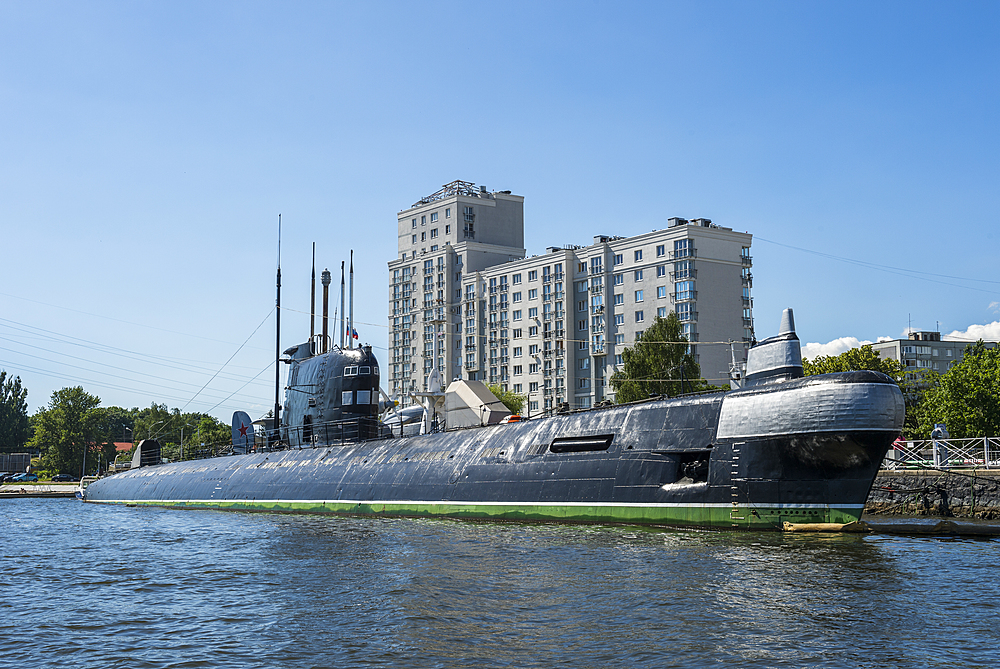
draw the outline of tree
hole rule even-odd
[[[918,412],[919,434],[928,437],[935,423],[945,423],[951,436],[955,438],[968,438],[1000,435],[1000,347],[987,348],[980,339],[974,344],[966,347],[962,359],[951,366],[925,393]]]
[[[22,387],[19,377],[7,378],[7,372],[0,370],[0,452],[13,452],[22,451],[31,436],[31,432],[26,403],[27,389]]]
[[[43,452],[42,463],[43,468],[62,473],[77,475],[83,470],[84,453],[94,451],[94,456],[87,457],[87,473],[97,469],[96,454],[98,450],[105,450],[112,440],[104,410],[99,407],[101,399],[84,391],[81,386],[54,391],[47,409],[41,410],[32,417],[36,430],[28,445]]]
[[[489,385],[488,388],[505,406],[512,414],[520,414],[524,406],[526,398],[524,395],[505,390],[500,385]]]
[[[806,376],[813,375],[848,371],[869,370],[881,372],[891,377],[899,383],[902,379],[903,367],[898,361],[888,358],[884,358],[874,351],[870,344],[866,344],[858,348],[853,348],[846,352],[836,356],[818,356],[811,361],[807,359],[803,359],[803,371]]]
[[[699,365],[688,351],[687,339],[681,334],[681,324],[675,312],[670,312],[666,318],[657,317],[651,327],[644,332],[633,348],[627,348],[622,352],[624,369],[613,374],[610,381],[615,390],[617,402],[622,403],[647,398],[651,395],[675,396],[684,393],[713,389],[701,376]]]

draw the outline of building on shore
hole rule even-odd
[[[462,378],[494,384],[528,396],[528,413],[550,410],[566,402],[571,408],[586,408],[615,395],[609,381],[625,350],[659,316],[675,311],[706,379],[713,384],[726,385],[734,345],[739,362],[753,338],[751,235],[719,226],[708,219],[669,218],[666,228],[630,237],[597,235],[589,246],[549,247],[544,254],[527,257],[523,245],[523,198],[507,191],[491,192],[457,180],[398,214],[398,257],[390,263],[390,354],[387,389],[394,395],[427,390],[436,358],[442,382]]]
[[[906,339],[880,341],[872,345],[872,349],[882,357],[900,362],[906,372],[918,372],[931,371],[943,373],[962,358],[966,347],[974,343],[970,341],[956,341],[942,340],[940,332],[932,331],[911,331]],[[987,349],[996,346],[996,342],[986,342]]]

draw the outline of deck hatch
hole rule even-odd
[[[613,434],[606,434],[604,435],[587,435],[568,437],[560,437],[554,438],[549,447],[550,452],[557,453],[599,451],[609,450],[614,436]]]

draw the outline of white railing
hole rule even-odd
[[[960,439],[896,441],[885,457],[882,468],[890,470],[933,468],[967,469],[971,468],[1000,469],[1000,438],[990,437]]]

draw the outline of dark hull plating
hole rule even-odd
[[[734,528],[780,528],[783,522],[849,522],[859,517],[879,465],[901,424],[902,400],[897,387],[879,374],[858,373],[803,379],[766,388],[621,406],[518,423],[411,437],[224,457],[137,469],[96,482],[87,489],[87,501],[222,509],[580,522],[613,522]],[[820,395],[825,399],[820,411],[811,406]],[[766,417],[755,414],[762,405],[769,408]]]

